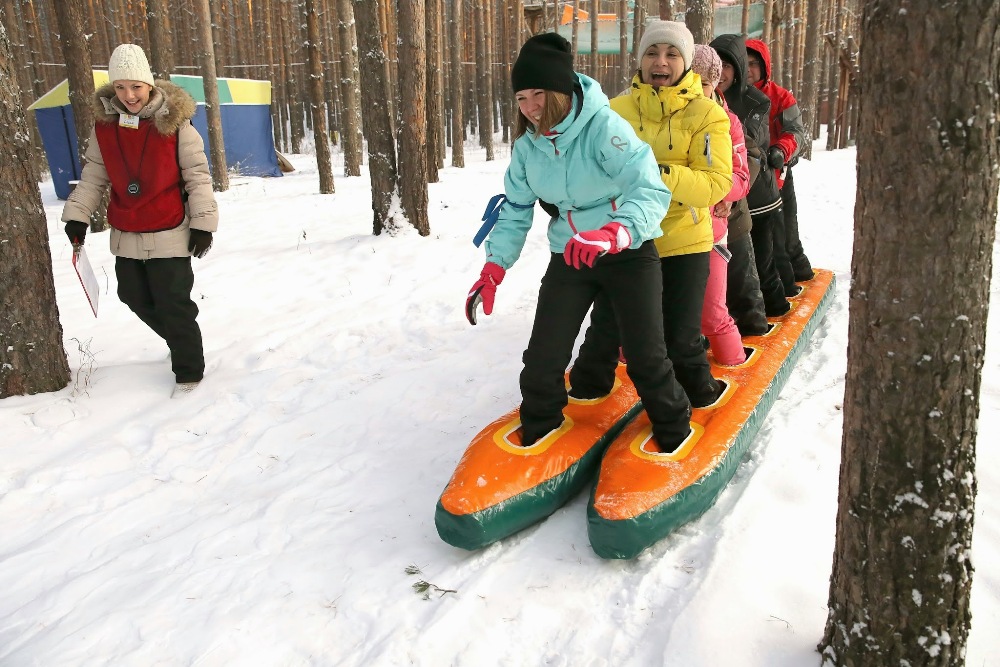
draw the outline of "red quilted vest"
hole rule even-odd
[[[116,122],[96,124],[96,136],[111,184],[111,192],[108,210],[108,222],[113,228],[127,232],[155,232],[174,228],[181,224],[185,215],[182,197],[181,180],[177,151],[177,133],[166,136],[159,134],[151,120],[142,119],[138,129],[121,128]],[[137,195],[128,193],[129,185],[137,182],[140,190]]]

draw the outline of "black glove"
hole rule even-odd
[[[540,206],[551,218],[555,218],[559,216],[560,212],[558,207],[550,203],[540,199],[539,198],[538,202]]]
[[[84,245],[86,234],[89,228],[89,224],[77,221],[68,221],[65,226],[65,233],[73,245]]]
[[[781,149],[777,146],[771,146],[768,151],[767,161],[769,166],[774,169],[783,169],[785,162],[785,157]]]
[[[203,258],[208,252],[212,245],[213,239],[213,234],[207,231],[195,229],[190,229],[189,250],[195,258]]]

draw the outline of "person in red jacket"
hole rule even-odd
[[[768,164],[775,172],[783,203],[784,238],[774,238],[774,259],[787,293],[791,293],[795,282],[811,279],[813,275],[811,264],[804,252],[798,232],[797,205],[791,168],[796,162],[809,137],[803,123],[800,109],[792,92],[771,81],[771,57],[767,45],[759,39],[747,39],[748,67],[747,77],[749,82],[768,96],[771,102],[769,119],[770,143],[768,150]]]

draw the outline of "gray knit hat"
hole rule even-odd
[[[146,56],[142,48],[134,44],[120,44],[112,53],[108,67],[109,78],[111,82],[127,80],[144,82],[152,86],[156,85]]]
[[[646,28],[640,42],[639,59],[652,44],[668,44],[677,48],[680,52],[686,70],[690,68],[693,56],[694,42],[693,35],[683,22],[657,20],[650,23]]]

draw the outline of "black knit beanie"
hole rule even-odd
[[[571,95],[577,80],[573,68],[572,48],[569,42],[559,34],[550,32],[537,35],[528,39],[522,47],[511,71],[511,84],[514,92],[529,89],[545,89]]]

